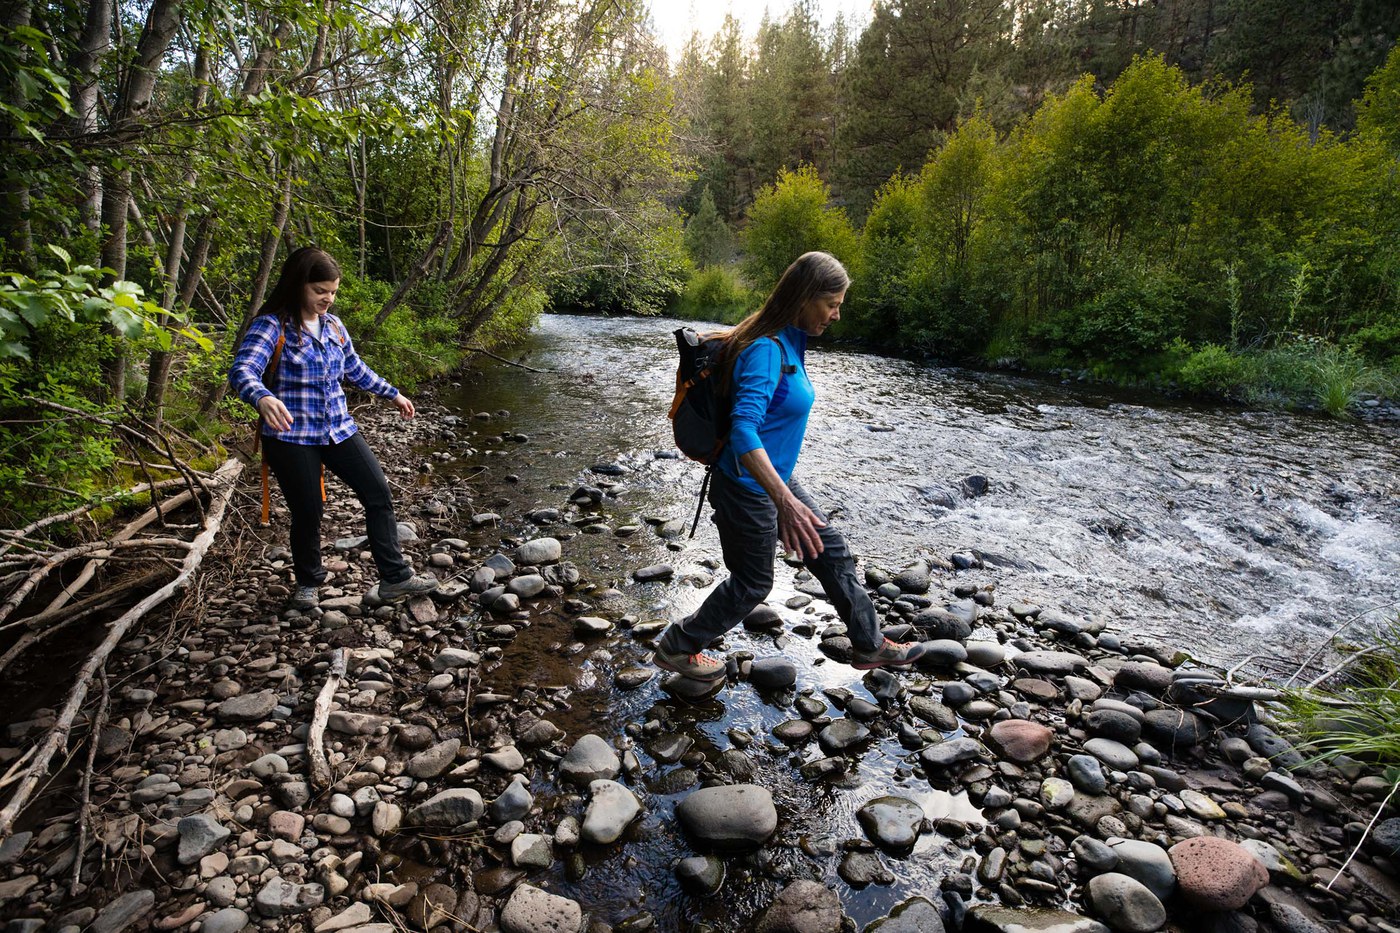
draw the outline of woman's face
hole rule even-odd
[[[304,285],[302,304],[304,312],[309,316],[313,315],[318,316],[326,314],[334,303],[340,280],[336,279],[329,281],[311,282]]]
[[[843,290],[838,293],[816,296],[806,302],[799,313],[796,323],[798,327],[810,336],[819,336],[834,322],[840,319],[840,307],[847,291]]]

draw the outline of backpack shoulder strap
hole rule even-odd
[[[326,318],[328,323],[332,325],[338,343],[343,347],[347,344],[347,336],[338,318],[327,313]]]

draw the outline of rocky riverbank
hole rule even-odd
[[[110,673],[113,712],[99,737],[91,826],[82,853],[68,787],[50,795],[43,819],[0,844],[0,910],[8,933],[116,933],[137,929],[234,933],[249,927],[336,933],[393,933],[397,930],[616,931],[715,929],[808,933],[854,929],[856,909],[911,872],[939,863],[936,886],[906,897],[863,926],[877,930],[1218,931],[1347,929],[1383,933],[1400,929],[1400,820],[1382,820],[1345,872],[1338,872],[1390,787],[1358,761],[1311,767],[1269,727],[1263,693],[1230,685],[1170,647],[1134,640],[1130,619],[1111,624],[1013,601],[970,575],[986,571],[972,550],[865,572],[892,635],[933,641],[926,666],[906,673],[871,672],[850,688],[826,686],[792,645],[810,644],[820,665],[843,664],[851,645],[812,581],[797,569],[795,597],[758,610],[723,646],[731,676],[713,687],[656,675],[646,649],[665,623],[636,612],[635,590],[707,584],[716,562],[675,548],[676,562],[603,567],[574,559],[586,542],[678,533],[678,521],[619,519],[620,466],[579,461],[587,480],[519,514],[498,514],[499,488],[462,482],[453,464],[531,457],[531,438],[509,429],[507,413],[460,415],[422,405],[423,418],[404,424],[375,409],[357,415],[397,489],[406,551],[444,582],[441,593],[392,606],[379,603],[353,499],[333,485],[327,516],[331,580],[316,611],[283,611],[290,573],[281,522],[248,552],[228,547],[217,559],[240,563],[236,584],[130,638]],[[311,720],[339,651],[348,663],[325,725],[332,786],[311,781]],[[746,690],[779,713],[771,730],[707,728],[713,707]],[[812,832],[808,803],[832,797],[853,799],[859,833]],[[13,761],[44,726],[44,713],[9,725],[0,760]],[[634,856],[651,838],[669,834],[679,841],[675,860],[651,867]],[[590,872],[627,891],[624,908],[579,894]],[[895,792],[860,796],[878,758],[890,758]],[[567,659],[594,687],[556,681],[542,658]],[[615,713],[623,698],[649,694],[658,701],[631,722]]]

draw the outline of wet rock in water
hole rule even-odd
[[[254,722],[264,720],[277,705],[277,696],[272,690],[266,690],[230,698],[223,701],[215,710],[215,717],[222,722]]]
[[[714,681],[704,681],[673,674],[666,677],[662,683],[662,689],[673,696],[692,702],[698,702],[718,694],[723,688],[726,682],[723,677]]]
[[[1010,660],[1012,664],[1034,674],[1063,676],[1088,666],[1089,662],[1080,655],[1069,652],[1044,650],[1022,652]]]
[[[818,739],[824,751],[831,755],[841,754],[867,740],[870,736],[870,729],[849,718],[842,718],[834,721],[818,733]]]
[[[139,890],[124,894],[114,899],[101,908],[91,927],[92,933],[120,933],[147,915],[154,907],[156,899],[155,892],[151,890]]]
[[[301,884],[288,881],[280,876],[275,876],[260,889],[255,898],[256,909],[261,916],[268,918],[276,918],[304,913],[323,904],[325,897],[323,885],[317,883]]]
[[[1137,769],[1140,763],[1138,756],[1134,751],[1121,743],[1110,739],[1102,738],[1095,738],[1084,743],[1084,750],[1111,768],[1127,772]]]
[[[873,852],[853,851],[847,853],[839,864],[837,870],[840,877],[853,887],[862,888],[872,884],[887,885],[894,883],[896,877],[884,864],[880,856]]]
[[[240,933],[248,924],[250,919],[246,912],[237,908],[227,906],[206,916],[201,922],[201,933]]]
[[[713,856],[696,856],[681,859],[676,865],[675,873],[682,886],[692,894],[704,895],[716,893],[723,884],[725,876],[725,866],[722,860]]]
[[[1148,888],[1133,878],[1120,873],[1106,873],[1090,879],[1088,886],[1088,899],[1095,913],[1106,920],[1112,929],[1124,933],[1152,933],[1162,927],[1167,917],[1163,904]]]
[[[1159,697],[1172,683],[1172,670],[1155,663],[1149,662],[1130,661],[1122,665],[1114,678],[1114,685],[1125,692],[1139,690]]]
[[[964,928],[965,933],[1110,933],[1110,929],[1101,922],[1060,909],[1034,908],[1017,909],[998,906],[978,905],[968,911]]]
[[[180,819],[177,827],[179,835],[178,862],[182,865],[192,865],[213,851],[217,846],[231,835],[231,830],[223,826],[209,814],[197,814]]]
[[[535,719],[528,721],[522,720],[518,725],[517,739],[520,744],[530,747],[536,747],[548,745],[562,734],[558,727],[547,719]]]
[[[1144,841],[1125,839],[1109,839],[1108,843],[1119,859],[1116,870],[1141,882],[1160,900],[1165,902],[1172,894],[1176,886],[1176,874],[1169,856],[1160,846]]]
[[[579,933],[583,923],[583,912],[581,906],[571,899],[551,894],[528,884],[519,884],[500,912],[499,923],[504,933]]]
[[[838,933],[842,928],[842,910],[838,894],[818,882],[803,879],[792,882],[777,895],[754,924],[754,933]]]
[[[930,697],[922,696],[916,696],[911,698],[908,705],[911,712],[920,720],[943,732],[948,732],[956,730],[959,724],[955,713],[947,706]]]
[[[473,788],[453,788],[441,792],[411,810],[407,817],[409,824],[429,827],[448,828],[478,820],[484,811],[484,803],[479,793]]]
[[[522,770],[526,763],[523,755],[514,745],[508,745],[500,748],[483,756],[482,760],[499,770],[510,773]]]
[[[1243,907],[1255,893],[1270,882],[1268,870],[1254,854],[1237,843],[1215,836],[1200,836],[1175,844],[1168,852],[1183,899],[1201,909],[1211,911],[1237,910]]]
[[[1188,710],[1166,709],[1157,709],[1146,713],[1144,719],[1144,727],[1147,733],[1161,741],[1180,746],[1191,746],[1200,744],[1209,734],[1209,729],[1200,718]]]
[[[912,624],[927,638],[933,640],[949,640],[961,643],[971,636],[972,625],[962,617],[952,614],[941,608],[926,608],[915,614],[911,620]]]
[[[869,838],[877,845],[888,850],[903,851],[912,848],[917,840],[924,817],[923,808],[913,800],[896,796],[883,796],[870,800],[857,813],[858,820]]]
[[[561,780],[585,786],[597,780],[611,780],[617,777],[621,769],[618,757],[609,744],[601,737],[590,733],[580,737],[562,760],[559,767]]]
[[[773,608],[765,604],[761,604],[749,613],[743,620],[743,625],[746,630],[752,632],[759,632],[775,633],[783,631],[783,620],[780,614]]]
[[[927,768],[946,768],[958,763],[976,758],[985,750],[980,743],[968,737],[961,737],[934,744],[920,752],[920,758]]]
[[[784,689],[794,686],[797,678],[797,668],[793,662],[782,656],[772,656],[755,660],[749,674],[749,682],[754,686],[761,689]]]
[[[534,799],[529,790],[527,781],[519,777],[510,783],[490,805],[489,813],[493,823],[500,824],[524,818],[533,806]]]
[[[669,580],[674,576],[674,568],[668,564],[658,564],[644,567],[634,571],[633,576],[634,580],[640,583],[657,582]]]
[[[557,563],[562,557],[562,544],[556,539],[549,536],[528,541],[516,549],[515,559],[520,565],[531,566],[539,566]]]
[[[613,622],[600,617],[587,615],[577,617],[574,621],[575,632],[581,635],[593,635],[606,633],[613,628]]]
[[[793,746],[809,739],[814,730],[814,726],[807,720],[789,720],[778,724],[771,730],[773,735],[788,746]]]
[[[988,734],[988,741],[991,747],[1001,755],[1019,764],[1028,764],[1041,758],[1049,751],[1054,735],[1053,731],[1044,725],[1026,720],[1011,719],[994,723]]]
[[[407,774],[421,780],[427,780],[439,776],[451,767],[461,747],[461,739],[453,738],[437,744],[413,756],[408,762],[405,768]]]
[[[822,758],[804,763],[799,769],[799,773],[806,780],[814,782],[827,779],[834,779],[845,774],[848,767],[847,760],[840,758]]]
[[[646,746],[648,752],[658,763],[667,764],[676,762],[689,751],[694,744],[694,740],[690,736],[678,733],[666,733],[652,739]]]
[[[718,849],[739,850],[755,848],[768,840],[777,828],[777,814],[771,794],[766,788],[749,783],[706,788],[693,792],[678,805],[676,813],[685,829],[701,843]]]
[[[897,905],[887,917],[876,920],[864,928],[864,933],[945,933],[945,926],[936,906],[924,897],[915,896]]]
[[[655,671],[647,667],[632,665],[621,669],[614,675],[614,684],[619,690],[628,691],[636,689],[648,683],[655,675]]]
[[[590,799],[581,828],[582,841],[599,844],[611,844],[621,837],[626,828],[641,812],[641,807],[635,795],[623,785],[611,780],[595,780],[589,785]]]

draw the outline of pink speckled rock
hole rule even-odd
[[[1201,836],[1180,842],[1169,849],[1168,854],[1176,872],[1180,893],[1185,900],[1200,908],[1211,911],[1226,911],[1241,909],[1256,892],[1269,883],[1268,869],[1253,854],[1235,842],[1212,836]]]
[[[1043,725],[1029,721],[1012,719],[999,722],[993,725],[989,732],[989,742],[1000,755],[1014,762],[1024,764],[1032,762],[1044,756],[1050,749],[1053,733],[1051,729]]]

